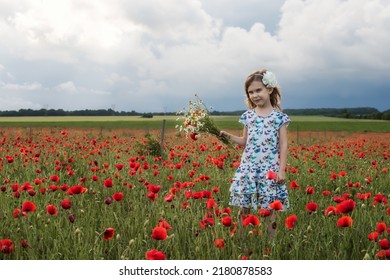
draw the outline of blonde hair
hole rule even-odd
[[[250,74],[245,81],[244,85],[246,96],[247,97],[245,101],[246,104],[249,109],[253,109],[257,106],[250,100],[248,90],[249,86],[254,82],[252,81],[259,81],[264,84],[262,80],[263,75],[268,71],[264,69],[261,70],[258,70]],[[271,105],[275,108],[276,108],[280,111],[282,111],[282,109],[280,105],[281,99],[281,90],[279,86],[271,88],[273,89],[273,90],[270,96]]]

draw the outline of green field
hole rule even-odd
[[[122,128],[143,129],[148,128],[153,129],[157,129],[162,127],[163,120],[166,120],[166,124],[167,128],[174,128],[179,122],[176,116],[156,116],[152,118],[142,118],[138,116],[118,116],[72,117],[0,117],[0,127],[61,127],[65,128],[76,127],[85,128],[83,127],[104,128]],[[311,131],[336,131],[359,132],[390,132],[390,122],[378,120],[360,120],[336,118],[321,116],[291,116],[292,121],[289,127],[290,130]],[[243,128],[238,122],[239,116],[215,116],[213,118],[217,126],[221,129],[237,130]]]

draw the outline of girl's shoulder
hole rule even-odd
[[[254,115],[255,113],[256,112],[252,109],[249,109],[245,111],[241,116],[242,117],[250,117]]]
[[[246,124],[248,120],[249,120],[255,117],[255,114],[254,110],[248,110],[244,112],[241,116],[239,120],[240,123]]]
[[[285,113],[276,109],[274,109],[274,112],[277,117],[281,117],[288,118],[290,117]]]
[[[287,123],[287,124],[291,122],[291,120],[289,116],[285,113],[281,111],[275,109],[274,112],[274,114],[275,118],[281,122],[281,124]]]

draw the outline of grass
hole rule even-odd
[[[160,129],[164,119],[166,122],[166,127],[172,129],[178,124],[176,116],[156,116],[149,119],[136,116],[113,116],[77,117],[70,116],[68,117],[0,117],[0,127],[40,127],[79,128],[103,128],[110,129],[120,128],[143,129]],[[357,132],[390,132],[390,122],[378,120],[359,120],[336,118],[321,116],[291,116],[292,121],[289,127],[290,131],[334,131]],[[230,130],[242,130],[242,125],[238,122],[239,116],[214,116],[213,118],[218,128]]]

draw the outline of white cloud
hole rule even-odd
[[[42,86],[41,84],[36,82],[28,84],[22,84],[10,83],[6,83],[0,82],[0,88],[5,90],[16,91],[33,91],[38,90],[42,88]]]
[[[10,96],[2,97],[4,96],[0,95],[0,110],[2,111],[6,111],[24,109],[29,109],[27,108],[34,109],[42,109],[41,105],[35,103],[25,98],[16,97]]]
[[[384,61],[390,61],[390,55],[387,49],[390,44],[390,38],[384,35],[390,22],[390,5],[386,1],[374,0],[369,1],[361,0],[347,0],[309,1],[291,0],[285,2],[282,8],[282,15],[278,36],[288,57],[286,65],[287,71],[301,71],[313,75],[326,72],[330,74],[343,75],[362,74],[368,71],[389,70],[390,65]]]
[[[76,93],[78,91],[75,85],[72,81],[70,81],[62,83],[57,86],[56,85],[56,90],[58,91],[70,93]]]

